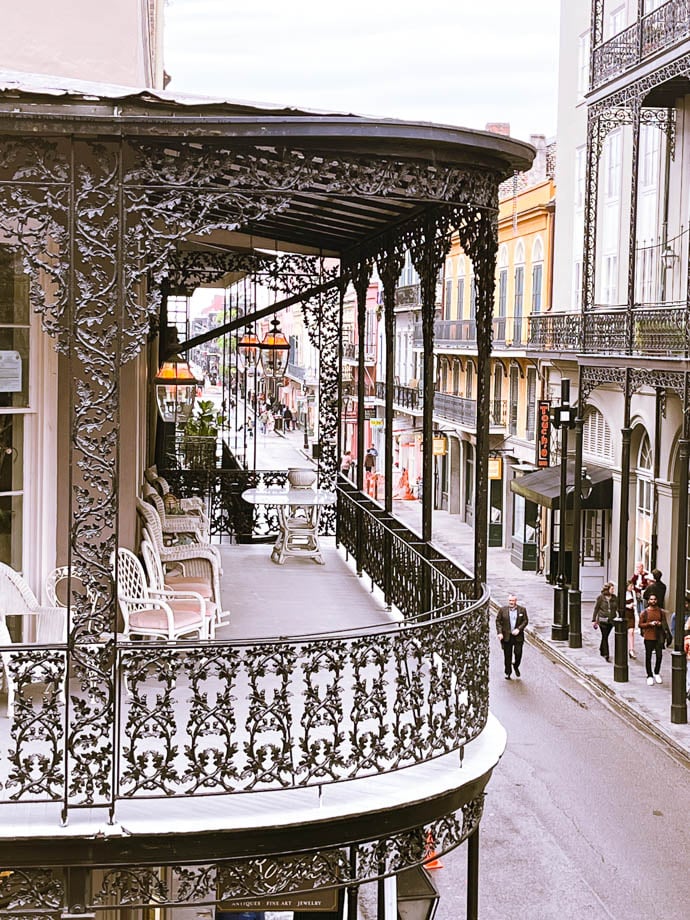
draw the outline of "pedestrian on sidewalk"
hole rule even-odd
[[[520,668],[524,643],[524,631],[529,622],[526,607],[517,604],[517,595],[511,593],[508,597],[508,604],[499,608],[496,619],[496,626],[498,638],[502,646],[504,657],[504,663],[505,679],[510,680],[513,669],[517,678],[521,677]]]
[[[617,596],[614,592],[614,582],[606,582],[603,586],[595,604],[592,620],[594,629],[600,629],[600,645],[599,649],[600,655],[610,662],[609,645],[609,638],[617,612],[618,601]]]
[[[352,455],[350,450],[345,450],[341,458],[341,464],[340,466],[341,472],[345,475],[349,477],[353,461]]]
[[[647,677],[647,684],[651,686],[655,682],[661,684],[662,680],[660,672],[663,653],[663,645],[660,641],[660,636],[663,636],[662,624],[665,613],[658,605],[656,596],[652,594],[649,598],[648,606],[640,613],[639,624],[644,639],[645,653],[645,665]],[[652,671],[652,653],[655,653],[654,671]]]
[[[640,561],[635,564],[635,570],[631,578],[636,598],[636,607],[638,616],[646,605],[643,596],[644,589],[651,583],[650,573],[645,568],[643,562]]]
[[[632,581],[628,581],[626,588],[625,614],[628,637],[628,654],[631,659],[636,659],[635,644],[636,618],[636,599]]]

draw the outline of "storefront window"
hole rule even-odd
[[[645,569],[649,569],[651,564],[651,544],[653,509],[653,461],[649,438],[645,433],[642,439],[638,456],[637,471],[636,512],[635,535],[635,563],[640,561],[644,564]]]

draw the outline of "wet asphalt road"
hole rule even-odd
[[[493,638],[491,662],[491,709],[508,730],[508,747],[489,784],[480,832],[480,920],[584,920],[680,920],[690,915],[690,770],[672,759],[660,745],[631,727],[602,701],[535,648],[526,643],[520,680],[504,681],[499,643]],[[443,857],[444,868],[432,873],[442,895],[435,920],[463,920],[466,916],[466,845]]]

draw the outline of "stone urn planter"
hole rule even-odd
[[[314,488],[316,481],[316,474],[314,470],[306,468],[290,468],[287,475],[287,479],[291,489],[310,489]]]

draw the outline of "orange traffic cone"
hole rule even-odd
[[[427,869],[431,870],[444,868],[442,861],[438,859],[434,848],[435,846],[432,833],[429,830],[426,835],[425,854],[427,858],[423,865]]]

